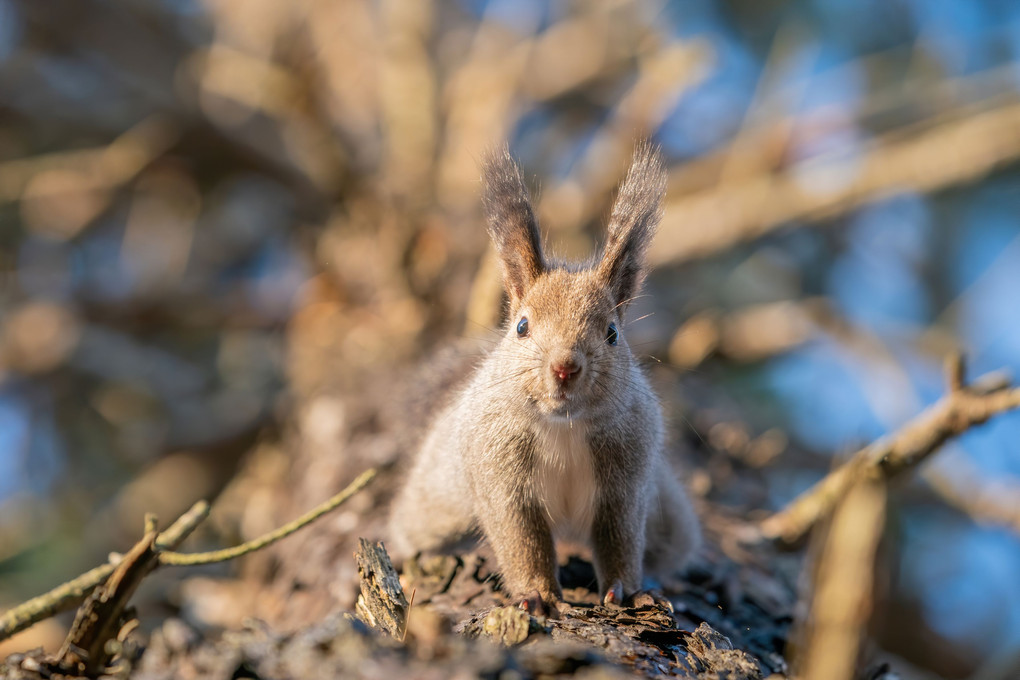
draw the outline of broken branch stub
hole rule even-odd
[[[111,656],[107,643],[118,636],[129,601],[140,583],[157,565],[158,552],[156,546],[158,532],[153,525],[139,542],[124,556],[108,579],[89,596],[78,610],[68,635],[57,656],[55,665],[61,669],[91,677],[96,675],[105,668]]]
[[[360,537],[358,550],[355,555],[359,571],[361,592],[356,607],[359,616],[370,626],[381,629],[398,639],[402,637],[406,624],[409,606],[405,596],[396,571],[382,543],[373,543]]]

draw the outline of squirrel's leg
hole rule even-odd
[[[632,494],[616,494],[611,492],[603,494],[596,508],[592,529],[592,537],[595,568],[604,604],[621,604],[624,598],[638,591],[641,583],[645,536],[644,524],[645,506],[643,499],[637,498]]]
[[[647,460],[640,449],[634,450],[634,444],[626,441],[611,432],[602,432],[590,442],[594,457],[593,461],[598,489],[591,532],[595,569],[603,602],[620,604],[625,596],[631,596],[640,589],[646,537],[645,527],[650,483],[650,471],[638,462]]]
[[[488,495],[479,508],[479,519],[484,535],[493,547],[507,592],[524,607],[532,610],[544,607],[553,612],[552,606],[563,598],[556,577],[555,549],[550,527],[542,509],[535,500],[525,498],[523,492],[519,489],[502,489]]]

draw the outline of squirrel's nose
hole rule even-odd
[[[554,363],[551,367],[552,371],[558,380],[565,383],[578,374],[581,370],[581,366],[573,360],[569,360],[559,363]]]

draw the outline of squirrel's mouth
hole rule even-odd
[[[566,388],[556,388],[546,393],[543,399],[539,400],[540,410],[547,416],[566,418],[573,418],[581,414],[582,405],[577,397],[576,392]]]
[[[575,392],[566,387],[559,387],[549,391],[547,395],[547,400],[552,403],[557,404],[568,404],[575,401],[576,396]]]

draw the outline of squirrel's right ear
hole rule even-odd
[[[487,220],[489,235],[495,246],[501,261],[505,284],[513,308],[518,304],[536,279],[545,271],[546,267],[541,250],[540,236],[528,193],[519,168],[509,153],[509,149],[505,146],[488,154],[484,164],[483,177],[483,204]]]

